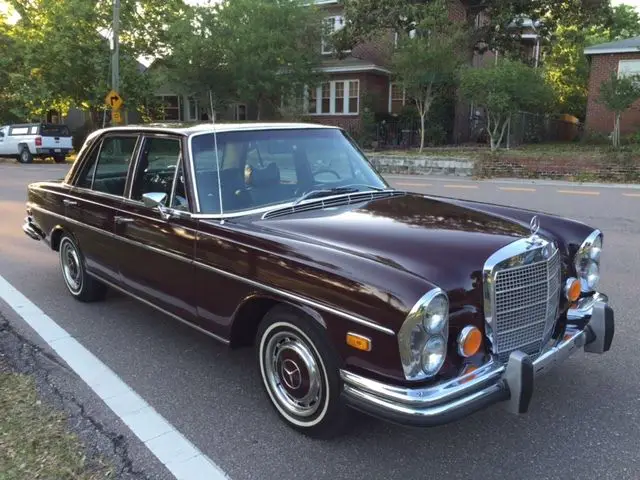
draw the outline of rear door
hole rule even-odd
[[[39,133],[42,139],[42,144],[41,148],[49,150],[51,154],[60,153],[67,153],[73,148],[72,141],[72,137],[68,127],[65,125],[41,125]]]
[[[116,219],[116,233],[126,246],[119,257],[119,268],[125,287],[130,291],[170,313],[190,322],[195,321],[193,263],[195,245],[196,221],[191,218],[183,165],[183,143],[181,137],[149,134],[143,138],[139,157],[135,166],[129,194],[124,203],[123,210]],[[143,202],[143,195],[148,193],[165,194],[164,206],[170,214],[170,218],[163,216],[159,209],[147,206]]]
[[[96,143],[83,164],[71,190],[64,200],[66,216],[74,225],[74,233],[84,256],[88,271],[108,281],[118,283],[120,279],[118,266],[119,257],[122,253],[122,244],[115,234],[115,218],[118,214],[122,204],[127,185],[127,177],[139,138],[137,134],[114,134],[105,136]]]

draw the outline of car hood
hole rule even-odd
[[[304,238],[308,243],[321,243],[349,254],[370,259],[388,266],[422,278],[452,294],[456,291],[463,294],[472,290],[479,291],[484,263],[491,254],[506,245],[529,235],[529,229],[523,223],[439,198],[413,194],[407,194],[374,200],[365,203],[293,213],[259,221],[261,227],[281,235],[286,234]]]

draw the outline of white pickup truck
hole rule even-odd
[[[39,123],[31,123],[29,124],[19,124],[0,127],[0,157],[16,158],[20,163],[31,163],[34,158],[45,158],[52,157],[56,163],[63,163],[66,157],[73,149],[71,133],[66,125]]]

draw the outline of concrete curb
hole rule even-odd
[[[433,175],[472,176],[474,165],[474,161],[466,158],[452,157],[424,156],[413,156],[389,155],[373,153],[369,153],[367,156],[376,169],[382,173],[387,174]]]

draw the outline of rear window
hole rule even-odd
[[[56,137],[63,136],[70,136],[70,131],[66,125],[44,125],[41,127],[40,134],[43,136],[52,136]]]

